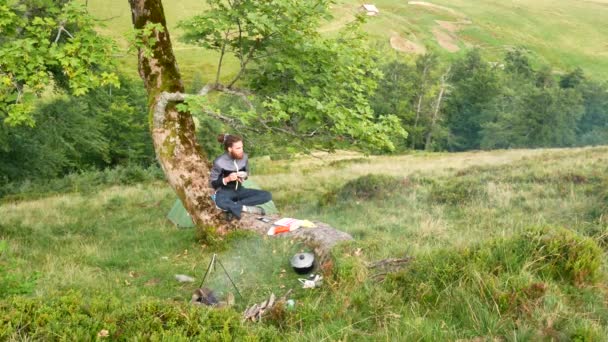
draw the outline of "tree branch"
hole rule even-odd
[[[248,97],[252,93],[247,90],[242,90],[225,86],[216,82],[215,84],[207,84],[199,91],[198,95],[206,95],[212,91],[216,91],[221,92],[232,95],[239,96],[247,105],[251,110],[255,110],[255,107]]]
[[[267,121],[261,120],[260,119],[260,124],[266,129],[269,131],[275,131],[280,132],[286,134],[295,138],[301,139],[310,138],[317,134],[318,132],[321,127],[318,128],[309,133],[301,134],[297,133],[292,130],[285,129],[285,128],[269,126],[267,125]]]
[[[230,30],[226,30],[224,33],[224,39],[222,43],[218,64],[215,83],[219,85],[219,80],[221,72],[221,70],[223,62],[223,58],[225,54],[225,50],[227,43]]]
[[[163,123],[164,123],[166,107],[169,102],[182,102],[186,99],[186,95],[179,92],[173,93],[166,92],[162,92],[155,106],[154,110],[153,119],[153,123],[155,128],[162,127]]]
[[[243,74],[248,63],[252,58],[254,52],[259,46],[260,40],[258,39],[255,46],[251,48],[248,54],[246,59],[244,61],[241,59],[241,67],[239,71],[232,81],[229,83],[228,88],[231,88],[238,80],[242,75]],[[241,48],[241,56],[242,58],[242,46]]]
[[[72,39],[74,38],[70,32],[69,32],[64,28],[65,22],[62,22],[59,27],[58,30],[58,32],[55,40],[54,42],[56,45],[59,40],[61,35],[61,32],[64,32],[69,35]]]
[[[92,19],[95,21],[100,22],[109,21],[113,19],[115,19],[120,17],[120,15],[115,15],[117,16],[112,16],[107,18],[99,19]]]

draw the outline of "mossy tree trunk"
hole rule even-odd
[[[183,99],[184,88],[173,51],[161,0],[129,0],[134,28],[139,31],[151,24],[156,25],[150,37],[144,37],[144,44],[148,44],[150,50],[147,54],[145,49],[140,47],[138,55],[139,72],[148,94],[149,122],[156,155],[169,183],[176,192],[197,226],[216,230],[220,233],[225,233],[228,227],[225,221],[221,219],[221,213],[210,200],[211,190],[208,185],[210,165],[209,161],[196,140],[194,123],[190,113],[177,111],[176,104]]]

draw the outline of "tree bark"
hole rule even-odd
[[[157,158],[170,185],[175,191],[197,226],[216,230],[221,234],[226,232],[229,227],[228,223],[221,218],[221,212],[216,209],[210,198],[212,190],[209,186],[210,163],[196,140],[194,123],[190,113],[177,111],[176,103],[183,101],[184,88],[173,51],[161,0],[129,0],[134,28],[141,31],[147,24],[161,24],[162,30],[154,30],[152,37],[144,37],[144,45],[147,38],[154,38],[156,42],[149,47],[151,53],[146,54],[144,49],[140,48],[138,54],[138,69],[148,94],[150,129]]]

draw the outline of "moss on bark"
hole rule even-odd
[[[159,161],[163,166],[170,184],[175,190],[185,207],[199,227],[198,239],[204,240],[213,239],[217,227],[220,232],[227,231],[225,222],[221,222],[220,216],[208,196],[210,191],[201,185],[201,181],[206,184],[210,164],[196,140],[194,129],[194,123],[190,114],[177,111],[176,103],[170,103],[165,107],[164,120],[155,121],[154,117],[156,106],[163,92],[174,93],[183,93],[184,89],[173,52],[169,33],[167,29],[163,8],[160,0],[129,0],[132,11],[133,28],[141,30],[145,28],[148,23],[162,25],[162,29],[153,33],[156,43],[150,47],[152,54],[146,57],[140,51],[139,58],[139,70],[148,94],[149,116],[150,131],[155,141],[155,147]],[[155,124],[162,127],[154,127]]]

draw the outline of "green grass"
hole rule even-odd
[[[0,279],[0,339],[56,339],[61,336],[88,339],[107,328],[114,339],[174,337],[181,340],[203,335],[215,340],[253,338],[281,340],[401,340],[512,339],[601,340],[608,332],[606,253],[608,245],[608,147],[580,149],[518,150],[449,154],[421,153],[399,156],[364,156],[350,152],[273,161],[262,157],[252,161],[255,181],[272,192],[284,215],[323,221],[352,234],[356,240],[335,250],[334,270],[320,290],[302,290],[288,263],[290,255],[307,247],[285,239],[270,239],[248,234],[233,234],[216,247],[196,243],[194,231],[177,229],[164,218],[176,197],[166,184],[152,179],[140,184],[105,187],[0,204]],[[215,251],[243,294],[233,309],[216,310],[193,308],[187,303]],[[297,304],[294,311],[281,311],[261,324],[241,324],[238,314],[250,303],[262,301],[271,292],[281,294],[291,287]],[[414,256],[410,266],[389,274],[382,282],[364,265],[381,258]],[[234,291],[218,266],[206,283],[221,296]],[[196,283],[180,284],[174,279],[175,273],[195,276]]]
[[[579,66],[593,78],[601,80],[608,79],[608,47],[604,37],[608,36],[608,3],[602,1],[541,0],[510,2],[496,0],[485,0],[481,1],[463,0],[454,1],[440,0],[429,2],[455,10],[451,12],[426,6],[409,5],[408,1],[380,0],[375,2],[380,11],[380,16],[371,18],[364,28],[379,46],[389,50],[389,39],[394,32],[402,37],[426,46],[449,58],[459,55],[468,47],[478,46],[491,59],[501,59],[508,47],[521,46],[533,52],[536,63],[545,63],[554,67],[557,72],[567,72]],[[206,83],[214,77],[218,57],[216,53],[180,43],[177,39],[181,33],[176,27],[179,20],[187,18],[205,9],[206,1],[181,0],[164,3],[169,28],[185,86],[190,86],[196,74]],[[130,11],[126,0],[92,0],[87,2],[91,12],[99,18],[104,19],[100,32],[118,40],[121,47],[126,49],[127,43],[124,35],[131,29]],[[439,46],[433,32],[438,26],[435,20],[456,21],[469,19],[473,24],[463,26],[455,35],[455,43],[461,50],[456,53],[449,53]],[[334,20],[323,25],[322,31],[329,35],[334,34],[349,21],[358,10],[361,2],[349,0],[340,0],[333,6]],[[121,70],[137,78],[137,62],[135,55],[126,55],[117,59]],[[224,77],[227,81],[236,72],[237,63],[228,57],[228,64],[224,69]]]

